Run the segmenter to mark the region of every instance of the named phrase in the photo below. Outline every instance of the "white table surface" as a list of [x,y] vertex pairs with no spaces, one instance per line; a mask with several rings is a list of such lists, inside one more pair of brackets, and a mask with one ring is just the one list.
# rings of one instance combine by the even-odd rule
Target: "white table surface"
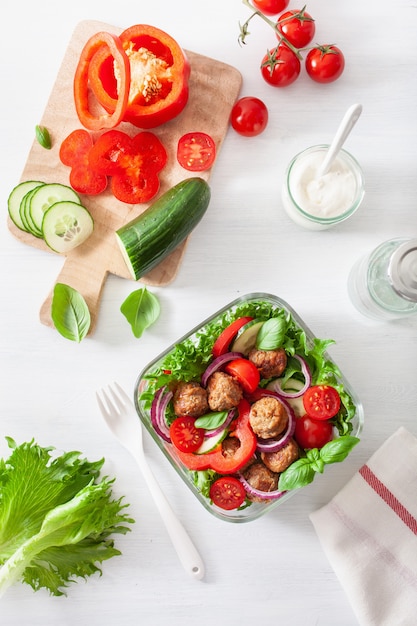
[[[337,43],[346,54],[346,70],[339,82],[325,86],[316,85],[304,75],[288,89],[274,89],[263,82],[257,67],[267,47],[274,45],[273,32],[259,20],[253,20],[247,46],[238,46],[238,26],[250,13],[239,0],[200,2],[188,0],[142,2],[77,0],[64,4],[42,0],[28,4],[10,3],[1,39],[2,224],[0,230],[0,322],[1,384],[0,455],[9,456],[6,435],[20,443],[34,438],[39,444],[63,450],[79,450],[91,460],[106,457],[105,472],[116,477],[115,494],[124,495],[136,522],[129,534],[116,540],[123,554],[103,564],[103,574],[70,586],[67,597],[54,598],[18,583],[1,600],[1,622],[10,626],[145,624],[240,624],[272,622],[294,626],[353,626],[358,623],[343,590],[323,552],[308,515],[329,501],[387,437],[402,424],[417,436],[416,319],[393,323],[371,322],[356,312],[348,298],[346,286],[348,271],[357,258],[385,240],[398,236],[417,236],[417,172],[416,121],[417,9],[415,0],[335,2],[331,0],[309,0],[308,9],[316,20],[316,41]],[[162,304],[161,319],[138,340],[118,309],[125,297],[140,285],[110,275],[106,283],[96,332],[77,345],[39,322],[39,309],[62,265],[61,258],[24,245],[12,237],[6,224],[8,194],[18,180],[70,37],[78,22],[87,18],[123,27],[146,22],[168,31],[185,48],[231,64],[243,73],[242,95],[262,97],[271,112],[268,129],[256,139],[242,138],[230,129],[211,176],[212,199],[207,213],[192,235],[177,277],[168,287],[152,288]],[[150,360],[197,323],[239,295],[261,290],[280,296],[296,309],[317,336],[336,339],[330,352],[362,400],[366,414],[362,440],[345,463],[331,467],[311,485],[272,513],[249,524],[232,524],[216,519],[197,503],[150,440],[145,439],[150,462],[172,504],[206,560],[205,581],[190,580],[181,567],[135,463],[103,426],[95,401],[95,390],[115,379],[131,392],[139,372]],[[347,107],[356,102],[363,103],[363,113],[345,147],[361,161],[366,177],[366,199],[354,218],[327,232],[305,232],[289,220],[281,207],[280,188],[286,163],[300,149],[330,140]]]

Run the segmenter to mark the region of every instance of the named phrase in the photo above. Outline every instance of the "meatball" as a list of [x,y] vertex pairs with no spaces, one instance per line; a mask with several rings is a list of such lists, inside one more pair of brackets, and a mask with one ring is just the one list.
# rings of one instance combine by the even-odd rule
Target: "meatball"
[[224,457],[229,458],[233,457],[240,447],[240,442],[238,438],[233,436],[230,436],[223,440],[222,445],[222,453]]
[[210,411],[207,399],[207,392],[198,382],[180,382],[174,391],[173,402],[174,411],[177,416],[181,416],[185,415],[194,417],[198,417]]
[[266,453],[262,451],[261,456],[262,460],[269,469],[274,472],[281,473],[299,457],[299,449],[297,444],[294,439],[290,439],[288,443],[279,450],[275,452]]
[[274,350],[260,350],[253,348],[249,353],[248,357],[256,366],[260,374],[261,378],[267,379],[275,377],[281,376],[287,365],[287,356],[285,350],[281,348]]
[[255,434],[262,439],[267,439],[276,437],[284,431],[288,423],[288,414],[286,408],[277,398],[270,396],[265,396],[254,403],[251,407],[249,419],[250,423]]
[[221,371],[216,371],[209,377],[207,385],[207,395],[209,407],[213,411],[223,411],[232,409],[238,405],[243,396],[242,390],[238,382],[233,377],[226,373]]
[[[270,492],[278,489],[278,483],[279,475],[273,472],[260,461],[257,461],[249,466],[243,473],[245,479],[253,488],[261,491]],[[248,493],[248,498],[253,501],[258,502],[265,502],[265,499],[255,495]]]

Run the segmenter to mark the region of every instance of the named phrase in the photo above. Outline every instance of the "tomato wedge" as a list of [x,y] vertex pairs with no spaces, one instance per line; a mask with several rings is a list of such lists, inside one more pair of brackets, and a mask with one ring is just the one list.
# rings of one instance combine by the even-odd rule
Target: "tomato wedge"
[[237,319],[224,329],[218,337],[215,342],[212,349],[212,353],[215,358],[227,352],[231,343],[233,339],[237,334],[240,329],[247,323],[253,320],[253,317],[245,316],[247,317],[241,317]]
[[233,435],[237,437],[240,443],[239,447],[233,456],[227,457],[223,455],[221,447],[211,452],[200,454],[188,453],[177,450],[178,457],[181,461],[188,469],[198,471],[200,470],[211,469],[221,474],[233,474],[243,467],[251,458],[256,450],[257,442],[256,436],[253,432],[249,422],[250,404],[243,398],[238,407],[239,416],[236,421],[236,426]]
[[258,387],[260,380],[260,375],[259,371],[253,362],[244,358],[237,358],[227,363],[224,368],[226,372],[236,379],[246,393],[253,393]]
[[195,418],[188,416],[180,416],[173,421],[170,427],[170,438],[175,447],[182,452],[196,452],[203,442],[204,436],[204,429],[195,426]]
[[339,412],[341,401],[340,396],[337,390],[333,387],[329,385],[317,385],[311,387],[304,393],[303,400],[303,404],[307,414],[311,417],[317,420],[327,420],[335,416]]
[[[129,60],[118,37],[106,32],[99,32],[91,37],[84,46],[77,66],[74,78],[74,99],[77,114],[82,125],[89,130],[96,131],[117,126],[122,120],[128,103],[130,79],[130,67]],[[90,110],[89,68],[91,60],[100,49],[108,50],[117,65],[120,76],[120,85],[117,97],[112,108],[109,113],[95,113]]]
[[181,167],[190,171],[203,171],[208,169],[214,164],[216,153],[216,148],[215,143],[211,136],[202,132],[191,132],[184,135],[179,139],[177,147],[177,159]]
[[236,477],[221,477],[213,482],[210,488],[209,494],[211,499],[215,505],[224,510],[232,510],[240,507],[246,499],[246,492],[241,482]]

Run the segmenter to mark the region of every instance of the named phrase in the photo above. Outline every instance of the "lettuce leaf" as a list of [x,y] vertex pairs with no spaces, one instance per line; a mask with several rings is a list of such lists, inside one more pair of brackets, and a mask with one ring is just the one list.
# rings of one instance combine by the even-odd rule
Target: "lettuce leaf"
[[121,553],[114,546],[112,535],[116,533],[126,534],[130,529],[127,524],[135,522],[123,510],[128,506],[119,499],[112,499],[112,486],[115,481],[105,477],[100,479],[100,471],[105,459],[93,462],[83,459],[78,451],[67,452],[53,458],[52,453],[54,449],[41,447],[32,441],[17,446],[13,439],[6,438],[12,453],[7,460],[0,460],[0,596],[13,584],[19,581],[29,584],[35,591],[45,587],[53,596],[65,595],[63,589],[77,577],[85,578],[101,570],[99,566],[103,561]]

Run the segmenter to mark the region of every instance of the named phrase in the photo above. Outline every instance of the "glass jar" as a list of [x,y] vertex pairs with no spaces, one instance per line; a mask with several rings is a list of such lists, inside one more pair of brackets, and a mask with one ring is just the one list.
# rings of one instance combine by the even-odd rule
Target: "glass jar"
[[287,169],[282,189],[282,200],[284,208],[291,219],[300,226],[312,230],[322,230],[327,229],[349,218],[359,207],[365,194],[363,172],[358,162],[345,150],[340,150],[328,172],[322,176],[318,176],[320,166],[325,157],[330,145],[318,145],[310,147],[296,155],[290,163]]
[[383,320],[398,319],[417,314],[417,239],[397,238],[384,242],[354,265],[349,275],[348,282],[348,290],[351,301],[360,312],[369,317]]

